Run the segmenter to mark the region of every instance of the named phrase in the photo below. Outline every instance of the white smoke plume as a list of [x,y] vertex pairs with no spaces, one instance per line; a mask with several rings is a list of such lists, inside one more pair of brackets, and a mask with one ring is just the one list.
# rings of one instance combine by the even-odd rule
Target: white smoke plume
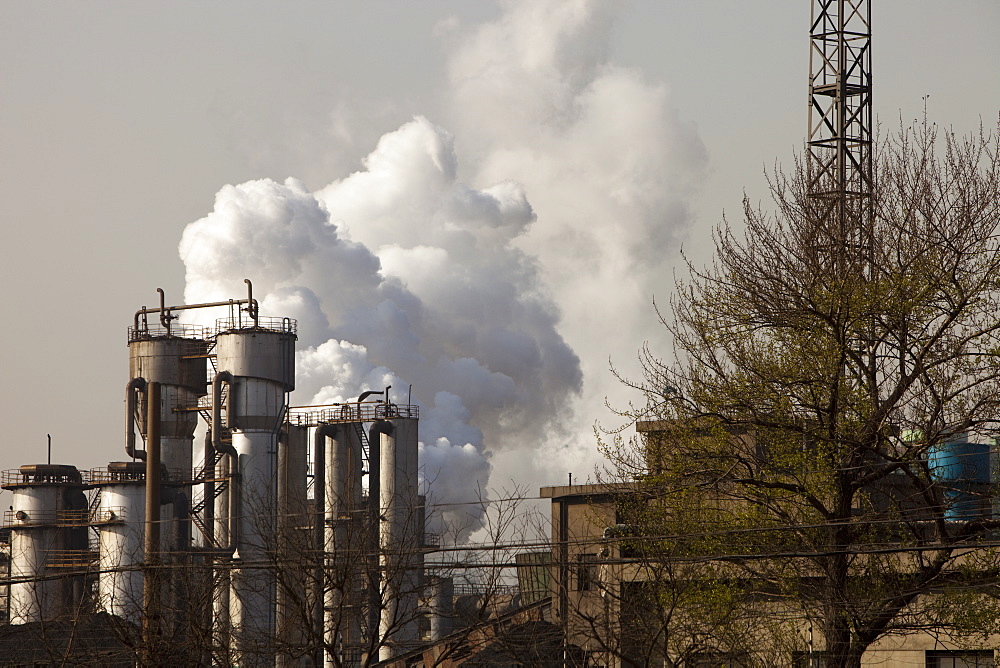
[[[187,269],[186,301],[193,303],[223,299],[242,276],[251,276],[264,313],[296,318],[299,322],[296,403],[346,402],[366,390],[394,386],[393,400],[404,402],[413,383],[413,401],[421,406],[421,462],[425,479],[434,481],[434,499],[475,500],[478,487],[486,487],[490,469],[482,425],[515,439],[528,439],[534,430],[546,428],[580,389],[581,377],[578,360],[556,331],[558,315],[539,279],[536,264],[511,244],[536,218],[520,187],[508,181],[479,191],[458,183],[451,136],[419,117],[383,137],[361,170],[313,194],[292,178],[281,184],[266,179],[223,188],[218,194],[213,212],[186,228],[179,248]],[[463,517],[445,518],[466,524]]]
[[570,437],[557,433],[546,439],[536,438],[528,447],[503,449],[492,460],[501,481],[511,478],[502,472],[513,471],[530,484],[562,484],[568,471],[582,482],[598,461],[593,430],[594,421],[615,425],[616,418],[605,409],[605,399],[620,408],[636,397],[609,373],[608,358],[626,375],[637,376],[636,351],[644,341],[662,341],[662,330],[651,304],[654,294],[664,299],[671,292],[678,251],[693,221],[688,202],[708,168],[708,154],[692,123],[681,119],[664,84],[647,81],[640,72],[614,65],[609,59],[615,16],[622,4],[595,0],[509,2],[499,19],[469,32],[452,25],[456,48],[449,62],[449,98],[447,123],[460,139],[472,183],[490,183],[515,175],[530,199],[538,221],[513,242],[538,260],[541,276],[560,309],[559,331],[581,359],[585,383],[574,414],[561,416]]
[[[264,314],[295,317],[299,322],[296,404],[351,400],[364,390],[393,385],[393,400],[404,401],[409,384],[421,409],[421,464],[435,501],[474,501],[495,468],[498,483],[560,484],[567,470],[587,471],[595,460],[591,426],[612,385],[605,366],[609,356],[631,360],[638,345],[654,331],[649,301],[689,221],[684,199],[705,165],[705,153],[692,127],[678,121],[663,87],[607,62],[612,3],[578,2],[511,2],[497,21],[463,31],[448,23],[455,46],[449,62],[448,124],[458,131],[461,165],[452,135],[420,116],[383,136],[359,170],[312,193],[296,179],[252,181],[220,190],[211,214],[187,226],[179,247],[187,272],[186,300],[190,303],[229,298],[244,276],[251,277]],[[466,526],[468,509],[459,507],[443,519]]]

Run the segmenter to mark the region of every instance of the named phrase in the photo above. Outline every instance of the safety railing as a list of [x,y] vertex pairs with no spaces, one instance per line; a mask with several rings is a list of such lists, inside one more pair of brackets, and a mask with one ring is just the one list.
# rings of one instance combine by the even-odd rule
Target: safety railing
[[159,324],[151,325],[140,324],[139,329],[131,325],[128,329],[128,343],[149,339],[170,337],[197,340],[204,340],[209,338],[215,333],[210,327],[180,323],[172,323],[168,329]]
[[59,470],[61,467],[40,465],[34,470],[25,470],[25,468],[4,470],[0,476],[0,485],[5,486],[31,485],[42,484],[69,484],[78,485],[87,483],[81,473],[75,470]]
[[107,468],[96,468],[86,472],[85,476],[91,484],[106,484],[120,482],[136,482],[145,480],[145,470],[110,470]]
[[242,312],[237,316],[216,319],[214,327],[172,322],[168,329],[159,324],[150,324],[140,323],[139,327],[132,326],[128,327],[128,343],[132,342],[166,337],[189,339],[193,342],[207,341],[224,332],[253,329],[297,335],[297,321],[293,318],[261,316],[254,320]]
[[143,521],[145,518],[126,518],[126,508],[122,506],[108,507],[97,507],[92,513],[91,520],[91,524],[111,524],[123,522],[127,519],[134,521]]
[[415,405],[407,405],[379,402],[353,402],[314,407],[294,408],[289,410],[288,421],[295,426],[316,426],[320,424],[350,422],[370,422],[380,419],[403,418],[419,418],[419,407]]
[[70,527],[87,526],[90,522],[90,508],[79,510],[67,510],[45,511],[32,510],[28,511],[11,509],[4,512],[4,525],[12,528],[34,526]]
[[[137,471],[122,471],[105,468],[97,468],[82,472],[84,482],[89,485],[102,485],[126,482],[144,481],[146,476],[144,467]],[[194,478],[194,471],[180,468],[171,468],[161,467],[162,482],[166,484],[190,484]]]
[[289,318],[258,316],[255,320],[241,311],[238,316],[217,319],[214,334],[226,332],[253,329],[292,334],[297,334],[297,323],[295,319]]
[[515,584],[487,583],[465,581],[467,582],[455,582],[453,591],[455,596],[476,596],[489,595],[494,596],[513,595],[519,593],[519,587]]
[[52,550],[47,553],[45,563],[48,568],[59,569],[86,569],[92,565],[98,558],[98,552],[95,550],[83,549],[85,550]]

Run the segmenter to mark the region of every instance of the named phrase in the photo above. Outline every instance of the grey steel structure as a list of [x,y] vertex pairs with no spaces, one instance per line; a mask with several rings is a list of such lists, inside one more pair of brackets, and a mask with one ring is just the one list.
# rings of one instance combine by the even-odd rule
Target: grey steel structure
[[[415,405],[391,403],[388,389],[363,393],[357,402],[291,408],[289,418],[291,427],[312,427],[313,438],[314,498],[317,505],[313,544],[324,557],[311,581],[322,584],[324,595],[313,599],[313,624],[325,642],[322,656],[313,656],[314,665],[355,665],[364,652],[376,649],[381,659],[391,658],[419,644],[419,618],[423,611],[418,607],[423,587],[424,505],[417,493],[418,467],[417,427],[420,409]],[[368,499],[362,495],[363,474],[368,473]],[[385,395],[386,400],[366,401],[370,395]]]
[[[276,629],[276,581],[268,560],[276,549],[277,523],[278,441],[288,404],[288,393],[294,389],[294,359],[295,323],[289,319],[262,320],[256,317],[252,323],[229,319],[220,323],[215,339],[217,379],[223,379],[228,389],[226,425],[230,441],[227,447],[230,470],[236,473],[237,494],[230,497],[230,541],[235,547],[231,577],[229,623],[233,634],[237,661],[242,665],[265,664],[259,649],[262,638],[273,639]],[[213,435],[222,436],[222,424],[212,422]],[[213,407],[217,407],[222,397],[213,396]]]
[[[2,487],[14,491],[14,506],[5,519],[10,532],[11,563],[7,586],[11,623],[41,623],[92,608],[141,628],[145,649],[140,661],[154,663],[168,659],[152,653],[165,637],[177,642],[175,661],[229,665],[356,665],[368,653],[390,659],[420,644],[419,620],[451,609],[451,590],[438,581],[432,606],[424,589],[424,502],[418,494],[418,406],[391,403],[388,390],[368,391],[349,403],[289,408],[287,399],[294,386],[296,323],[289,318],[261,318],[249,280],[247,298],[204,304],[167,306],[159,289],[159,307],[138,309],[128,334],[130,374],[126,389],[125,451],[133,459],[81,473],[71,466],[31,465],[3,473]],[[179,324],[175,311],[228,306],[230,317],[216,320],[214,328]],[[199,414],[209,426],[204,445],[193,442]],[[438,618],[430,622],[440,636],[448,621]],[[312,452],[312,488],[308,483],[310,443]]]
[[[191,548],[191,525],[188,517],[191,504],[190,485],[194,436],[198,420],[197,412],[190,410],[206,392],[206,361],[209,344],[204,328],[171,325],[167,314],[163,313],[166,327],[157,330],[142,326],[129,332],[130,379],[126,390],[127,412],[127,454],[146,461],[147,453],[134,447],[133,422],[137,423],[142,437],[147,440],[151,408],[156,411],[160,430],[160,458],[174,484],[168,496],[169,501],[159,513],[163,523],[160,528],[161,548],[166,551],[183,551]],[[147,388],[152,382],[160,385],[160,400],[155,408],[149,405]]]
[[69,618],[76,611],[83,596],[84,578],[82,574],[91,557],[88,545],[89,508],[83,492],[86,486],[80,473],[74,466],[47,464],[23,465],[17,470],[3,472],[2,488],[14,491],[11,510],[5,512],[5,525],[10,528],[10,565],[8,597],[8,618],[11,624],[23,624]]
[[872,174],[872,110],[871,21],[869,0],[813,0],[811,29],[807,164],[808,193],[814,204],[814,213],[833,237],[816,242],[843,248],[867,248]]
[[143,591],[143,575],[140,570],[144,557],[145,484],[146,468],[144,462],[111,462],[106,470],[91,472],[91,484],[98,489],[96,515],[90,519],[99,531],[99,548],[98,605],[101,610],[131,622],[137,622],[142,611]]

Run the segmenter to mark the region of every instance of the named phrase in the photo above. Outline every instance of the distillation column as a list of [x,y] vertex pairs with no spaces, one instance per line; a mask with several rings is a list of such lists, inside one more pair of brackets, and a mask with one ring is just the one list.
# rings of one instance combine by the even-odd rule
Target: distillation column
[[382,595],[379,633],[383,643],[379,653],[381,661],[387,660],[412,648],[419,639],[419,626],[418,615],[421,579],[423,538],[422,533],[424,511],[418,500],[418,459],[417,420],[413,418],[397,418],[389,421],[392,428],[382,430],[379,439],[379,503],[380,509],[379,534],[381,586]]
[[146,466],[140,462],[111,462],[106,473],[95,473],[93,484],[100,488],[100,504],[94,520],[99,530],[99,555],[98,602],[100,610],[138,624],[143,602],[143,575],[140,568],[144,561],[145,482]]
[[82,593],[82,576],[73,574],[74,566],[86,566],[80,557],[86,553],[88,542],[89,510],[80,473],[73,465],[38,464],[21,466],[18,470],[4,472],[3,488],[13,490],[13,502],[7,518],[11,533],[10,542],[11,549],[9,599],[11,624],[22,624],[68,618],[76,612]]
[[235,545],[230,594],[230,623],[236,656],[240,665],[265,665],[274,661],[276,585],[272,561],[277,533],[275,512],[276,502],[278,436],[287,406],[287,393],[294,389],[294,322],[284,318],[275,322],[275,327],[261,326],[243,328],[222,326],[216,337],[216,362],[220,374],[230,374],[227,418],[233,454],[236,458],[234,479],[239,487],[227,512],[236,519],[232,524],[234,536],[229,537]]
[[[148,330],[134,330],[129,342],[131,384],[130,394],[137,378],[149,383],[159,383],[161,395],[160,414],[160,435],[161,461],[170,478],[179,482],[190,480],[192,473],[192,454],[198,415],[195,409],[199,398],[207,393],[207,342],[202,338],[185,338],[173,335],[151,335]],[[160,533],[164,551],[187,550],[191,547],[191,523],[186,518],[191,499],[189,487],[179,487],[172,491],[172,503],[163,507],[162,516],[170,519],[165,522]],[[148,421],[145,393],[140,393],[136,405],[141,434],[145,437]],[[136,455],[144,459],[144,453],[136,451]]]
[[314,517],[307,496],[308,428],[289,424],[282,431],[278,444],[277,519],[278,536],[277,540],[276,635],[278,646],[276,665],[283,667],[299,665],[295,659],[301,655],[308,638],[303,622],[306,618],[309,570],[306,560],[312,553],[310,540]]
[[325,644],[341,655],[338,662],[328,655],[325,659],[326,666],[341,665],[359,651],[362,644],[361,634],[360,583],[364,581],[366,546],[370,543],[364,535],[367,524],[363,519],[362,492],[362,447],[358,431],[361,427],[360,423],[345,422],[320,428],[319,438],[324,438],[325,432],[330,434],[325,451],[324,552],[327,557],[325,572],[324,628]]

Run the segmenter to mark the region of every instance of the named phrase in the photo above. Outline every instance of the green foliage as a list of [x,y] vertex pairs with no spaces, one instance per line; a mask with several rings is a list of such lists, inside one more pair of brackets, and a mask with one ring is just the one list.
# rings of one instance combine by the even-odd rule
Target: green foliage
[[[722,607],[760,611],[761,601],[801,613],[781,631],[794,637],[806,621],[821,629],[831,665],[855,665],[866,647],[881,637],[932,628],[944,633],[996,627],[1000,607],[983,604],[992,594],[998,562],[987,545],[999,523],[987,515],[957,514],[952,504],[967,487],[954,487],[934,464],[935,453],[960,436],[995,433],[1000,412],[1000,133],[958,138],[924,122],[878,144],[870,198],[845,199],[831,213],[809,197],[803,167],[771,179],[775,214],[745,205],[742,238],[726,222],[715,232],[715,263],[704,270],[689,264],[689,278],[678,283],[669,318],[660,314],[675,344],[671,360],[643,350],[645,407],[624,414],[648,433],[633,452],[621,438],[604,445],[614,474],[641,483],[629,509],[638,553],[651,563],[697,564],[683,580],[683,604],[708,626],[747,618],[731,612],[723,622],[714,612]],[[677,578],[664,580],[661,597],[679,597]],[[955,578],[973,562],[979,577]]]

